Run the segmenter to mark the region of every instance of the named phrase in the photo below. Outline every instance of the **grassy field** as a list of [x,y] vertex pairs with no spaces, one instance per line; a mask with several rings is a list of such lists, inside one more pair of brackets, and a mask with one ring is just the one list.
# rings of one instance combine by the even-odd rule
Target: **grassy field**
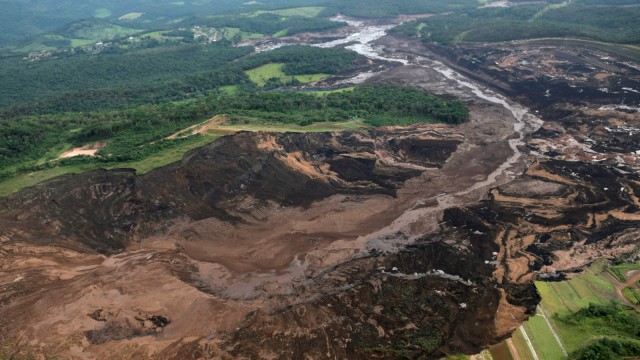
[[221,30],[222,34],[221,32],[222,37],[228,40],[233,40],[235,36],[239,34],[241,39],[245,40],[246,39],[256,39],[263,38],[264,34],[257,33],[253,33],[242,31],[238,28],[230,27],[226,27]]
[[240,31],[241,39],[245,40],[248,39],[259,39],[264,37],[265,35],[259,33],[255,33]]
[[70,39],[71,41],[71,46],[74,47],[78,47],[94,44],[95,42],[94,40],[82,39]]
[[518,328],[514,333],[511,340],[521,360],[535,360],[527,344],[522,332],[521,328]]
[[324,74],[312,74],[310,75],[294,75],[293,78],[294,78],[302,83],[306,83],[318,81],[325,78],[329,76],[330,75]]
[[283,64],[272,63],[270,64],[266,64],[256,68],[245,71],[250,80],[260,86],[264,85],[267,80],[271,78],[282,78],[287,76],[282,72]]
[[296,7],[298,8],[293,8],[278,10],[268,11],[260,10],[253,13],[249,16],[257,16],[261,14],[268,13],[274,14],[285,17],[292,16],[316,17],[326,8],[322,7]]
[[538,356],[543,359],[562,359],[564,356],[562,349],[553,334],[542,314],[538,312],[535,316],[531,317],[523,326],[529,335],[530,339]]
[[143,16],[144,14],[144,12],[132,12],[128,13],[119,17],[118,19],[122,21],[130,21],[135,20]]
[[106,18],[112,15],[112,11],[106,8],[99,8],[94,11],[94,17],[99,18]]
[[229,85],[227,86],[223,86],[218,88],[218,90],[226,94],[231,95],[236,94],[239,88],[237,85]]
[[640,270],[640,263],[627,263],[629,264],[624,264],[608,266],[607,271],[616,279],[621,282],[626,282],[627,278],[626,276],[627,272],[636,270]]
[[537,282],[536,286],[542,298],[541,304],[548,315],[551,316],[556,313],[575,312],[587,306],[591,303],[602,304],[606,304],[615,299],[615,287],[608,278],[604,270],[606,262],[601,261],[588,268],[581,274],[575,277],[571,281],[555,282]]
[[[555,283],[535,283],[542,297],[541,305],[551,319],[550,319],[568,352],[575,351],[585,344],[591,338],[598,335],[597,329],[589,329],[585,327],[579,327],[559,320],[559,316],[565,316],[576,312],[583,308],[588,307],[590,303],[603,305],[609,303],[616,298],[615,289],[609,281],[611,287],[594,284],[590,282],[582,276],[578,276],[570,281],[566,281]],[[607,275],[601,271],[598,275],[604,277]],[[536,333],[535,336],[544,336],[546,335]]]
[[129,28],[112,24],[107,23],[103,24],[95,24],[78,29],[68,36],[71,36],[76,39],[81,39],[97,41],[102,40],[131,35],[142,32],[142,30]]
[[356,88],[354,87],[346,87],[344,88],[336,89],[332,90],[318,91],[313,91],[309,93],[313,95],[321,96],[333,93],[337,93],[349,91],[352,91]]
[[[131,168],[136,169],[138,174],[142,174],[154,169],[180,160],[186,152],[206,144],[221,136],[232,134],[239,131],[301,132],[326,132],[350,130],[354,131],[363,129],[367,127],[361,120],[342,122],[313,123],[307,126],[301,126],[294,124],[270,123],[264,122],[251,118],[236,118],[235,123],[219,125],[208,130],[204,136],[193,137],[191,140],[158,152],[151,156],[137,161],[112,164],[91,163],[76,165],[65,165],[23,174],[0,182],[0,196],[5,196],[25,188],[64,174],[79,173],[98,168]],[[56,157],[71,146],[56,148],[46,160]]]
[[275,78],[285,83],[289,82],[293,79],[295,79],[302,83],[307,83],[320,80],[328,76],[327,74],[296,75],[292,76],[286,75],[283,71],[284,64],[278,63],[269,63],[256,68],[245,71],[250,80],[259,86],[263,86],[270,79]]
[[625,287],[622,292],[623,295],[630,301],[634,304],[639,305],[640,305],[640,291],[637,289],[630,287]]
[[0,196],[5,196],[20,190],[61,175],[72,173],[81,173],[98,167],[97,164],[82,164],[84,165],[63,166],[22,174],[12,178],[0,182]]
[[529,22],[533,22],[535,20],[539,18],[547,12],[563,8],[568,6],[570,2],[571,1],[565,1],[565,2],[558,4],[550,4],[535,14],[529,21]]
[[159,167],[167,165],[180,160],[186,152],[205,145],[213,141],[220,136],[214,135],[207,135],[194,138],[193,140],[174,147],[160,151],[154,155],[138,161],[127,163],[119,163],[115,166],[107,167],[110,168],[133,168],[137,170],[137,174],[142,174]]
[[[151,170],[180,160],[184,155],[188,151],[206,144],[216,139],[219,135],[206,135],[206,136],[193,137],[192,141],[188,141],[174,147],[160,151],[151,156],[141,160],[133,162],[112,164],[91,163],[76,165],[64,165],[20,175],[10,179],[0,182],[0,196],[4,196],[15,192],[25,188],[64,174],[79,173],[98,168],[131,168],[136,169],[138,174],[146,173]],[[235,131],[229,131],[230,134]]]
[[285,29],[281,30],[277,32],[272,35],[274,37],[278,37],[285,36],[287,34],[288,30],[289,29]]
[[[592,304],[607,306],[618,300],[614,284],[608,274],[611,270],[619,276],[627,272],[638,268],[638,264],[628,264],[609,266],[606,260],[597,262],[580,274],[568,281],[556,282],[536,282],[536,286],[542,298],[541,306],[569,354],[583,347],[592,341],[604,337],[622,340],[629,340],[628,334],[622,329],[613,327],[610,318],[588,317],[577,316]],[[559,345],[542,314],[538,312],[535,316],[531,317],[523,326],[529,337],[539,358],[543,360],[548,359],[552,360],[565,358]],[[530,359],[529,350],[519,330],[513,334],[512,340],[519,354],[522,359]],[[628,309],[622,312],[637,317],[640,313]],[[632,292],[628,290],[629,296],[636,297]]]

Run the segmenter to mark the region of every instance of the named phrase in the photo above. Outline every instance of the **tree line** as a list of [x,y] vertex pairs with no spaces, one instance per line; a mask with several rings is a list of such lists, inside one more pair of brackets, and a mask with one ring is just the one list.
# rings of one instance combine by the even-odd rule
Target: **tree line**
[[307,125],[315,122],[361,120],[372,126],[387,125],[403,125],[420,122],[460,123],[467,119],[468,112],[464,104],[459,101],[449,101],[432,96],[421,90],[391,86],[356,87],[353,91],[336,92],[323,95],[299,92],[246,92],[233,95],[213,94],[196,100],[141,106],[127,109],[93,112],[73,112],[23,117],[0,122],[0,169],[1,177],[13,176],[16,172],[55,165],[41,162],[48,156],[55,156],[50,150],[66,144],[77,146],[102,140],[108,143],[97,158],[83,158],[64,161],[81,162],[109,162],[116,163],[142,159],[162,149],[174,146],[183,140],[167,140],[169,135],[217,114],[229,114],[233,117],[268,123],[283,123]]
[[526,5],[503,8],[492,8],[478,9],[435,16],[406,23],[391,30],[409,36],[420,36],[426,43],[451,44],[461,42],[493,42],[550,37],[572,37],[592,39],[608,42],[623,43],[636,43],[640,42],[640,7],[628,7],[608,6],[596,7],[576,4],[541,12],[546,5]]
[[269,52],[248,56],[254,49],[250,47],[233,47],[228,44],[213,45],[187,44],[171,45],[139,49],[122,54],[81,55],[57,59],[45,59],[30,63],[15,57],[0,58],[0,77],[3,81],[0,91],[0,118],[4,118],[47,113],[89,111],[104,109],[123,108],[145,104],[152,104],[204,96],[222,86],[233,85],[254,86],[243,71],[272,62],[284,63],[284,72],[290,75],[301,75],[320,72],[328,74],[336,74],[351,67],[357,55],[347,50],[327,49],[305,46],[288,46]]

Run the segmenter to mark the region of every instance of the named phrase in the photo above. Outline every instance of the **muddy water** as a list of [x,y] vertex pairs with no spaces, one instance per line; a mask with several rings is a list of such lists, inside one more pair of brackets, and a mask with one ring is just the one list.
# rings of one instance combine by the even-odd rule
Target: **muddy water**
[[353,20],[340,16],[332,18],[332,20],[345,22],[351,26],[352,32],[347,36],[343,38],[324,43],[315,44],[315,46],[326,48],[336,47],[342,45],[349,44],[346,48],[369,58],[374,59],[395,62],[399,62],[405,65],[409,63],[406,59],[391,58],[383,56],[379,50],[374,49],[372,43],[377,40],[386,35],[388,30],[396,25],[367,26],[361,22]]
[[[369,58],[394,62],[399,62],[405,65],[417,65],[435,70],[446,78],[455,82],[459,87],[468,89],[478,98],[501,106],[510,111],[516,121],[514,125],[514,132],[518,133],[518,138],[509,140],[509,144],[513,154],[484,180],[479,182],[468,188],[452,195],[466,195],[474,191],[486,188],[496,184],[498,177],[502,175],[510,175],[510,180],[514,175],[507,172],[522,156],[519,146],[525,145],[523,141],[526,132],[535,130],[542,125],[542,121],[531,114],[526,108],[512,103],[503,97],[479,86],[440,62],[423,57],[417,57],[410,61],[404,58],[392,57],[385,55],[384,50],[370,45],[375,41],[386,35],[386,31],[394,25],[370,26],[364,26],[358,22],[350,22],[343,17],[333,19],[339,21],[344,21],[355,27],[355,32],[345,38],[317,45],[321,47],[332,47],[344,44],[355,43],[345,47]],[[439,210],[455,205],[456,201],[450,198],[450,194],[444,194],[438,197],[438,201],[441,205]]]
[[[481,179],[471,186],[458,192],[441,194],[427,199],[416,199],[417,202],[438,204],[433,206],[413,208],[407,210],[389,225],[357,240],[364,245],[361,253],[366,253],[372,248],[392,252],[415,240],[412,236],[396,243],[390,243],[388,235],[406,231],[413,223],[428,216],[434,216],[451,207],[462,205],[481,198],[489,187],[512,180],[516,175],[510,169],[522,159],[522,154],[519,147],[523,145],[525,134],[538,128],[542,123],[525,108],[476,84],[467,78],[459,74],[442,63],[426,57],[414,56],[410,58],[399,52],[387,53],[384,48],[374,45],[375,41],[386,35],[388,30],[395,25],[367,25],[361,22],[342,17],[337,17],[333,20],[347,22],[350,28],[344,37],[336,40],[311,45],[326,48],[343,46],[371,59],[400,63],[404,66],[409,65],[422,67],[434,70],[444,78],[454,83],[451,90],[471,94],[474,98],[498,105],[506,109],[515,119],[513,129],[515,137],[507,141],[513,154],[491,172],[485,179]],[[229,298],[252,296],[260,285],[269,282],[285,283],[301,276],[307,264],[296,259],[289,268],[277,274],[264,274],[252,279],[234,279],[226,294]],[[342,82],[353,84],[358,84],[376,74],[364,72]],[[282,45],[276,42],[269,44],[269,48],[276,48]]]
[[434,61],[434,69],[449,79],[456,81],[459,85],[470,89],[477,97],[496,104],[500,105],[511,112],[516,121],[514,125],[514,131],[518,134],[518,138],[509,140],[509,145],[514,154],[489,175],[486,180],[477,183],[469,188],[458,193],[455,195],[465,195],[473,191],[494,185],[497,181],[498,176],[506,174],[508,169],[510,168],[521,158],[522,154],[518,147],[524,145],[524,136],[528,132],[537,130],[543,123],[541,120],[534,116],[524,107],[509,102],[504,98],[498,95],[491,94],[488,90],[479,88],[479,86],[468,81],[461,75],[448,68],[443,64]]
[[[337,17],[332,20],[347,22],[352,28],[352,32],[344,38],[316,45],[320,47],[332,47],[349,44],[346,48],[372,59],[403,63],[403,65],[415,65],[431,69],[436,71],[446,78],[456,83],[458,88],[472,93],[475,97],[503,107],[511,113],[516,121],[513,128],[518,137],[508,141],[513,154],[501,164],[483,180],[461,191],[451,194],[444,193],[435,197],[439,205],[426,209],[420,209],[420,214],[439,212],[451,207],[468,202],[467,195],[474,193],[483,193],[488,188],[496,185],[498,181],[505,182],[515,179],[515,174],[509,170],[523,157],[519,147],[524,145],[524,138],[525,134],[536,130],[542,125],[542,121],[530,113],[528,109],[513,103],[505,98],[478,85],[440,62],[424,57],[414,57],[410,60],[401,54],[395,53],[391,56],[385,53],[384,49],[373,45],[375,41],[385,36],[387,31],[395,25],[365,25],[361,22],[351,20],[344,17]],[[397,219],[389,230],[402,230],[398,228],[407,225],[411,222],[411,218],[416,218],[415,210],[410,210],[398,219]],[[407,218],[404,222],[401,218]],[[431,199],[422,199],[426,201]]]

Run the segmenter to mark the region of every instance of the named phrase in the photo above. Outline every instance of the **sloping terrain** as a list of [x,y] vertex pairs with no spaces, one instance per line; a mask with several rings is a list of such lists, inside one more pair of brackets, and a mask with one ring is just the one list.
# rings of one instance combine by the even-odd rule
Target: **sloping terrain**
[[[485,255],[499,249],[491,242],[460,252],[466,244],[434,242],[423,235],[437,228],[439,215],[446,206],[438,200],[443,191],[462,191],[484,179],[511,156],[508,139],[513,133],[513,118],[500,107],[487,103],[470,104],[470,122],[459,127],[443,125],[417,125],[406,128],[381,128],[364,133],[298,134],[239,133],[188,153],[182,161],[137,177],[129,170],[101,171],[62,177],[2,199],[2,326],[3,341],[18,354],[41,353],[104,357],[114,353],[126,357],[182,357],[193,354],[253,357],[279,353],[283,345],[293,349],[295,358],[313,348],[318,358],[338,352],[351,357],[395,357],[402,353],[473,352],[504,337],[532,310],[537,298],[530,285],[503,287],[492,279],[493,265],[484,262]],[[310,314],[295,328],[289,320],[293,309]],[[513,314],[511,321],[496,318],[498,307]],[[390,255],[410,242],[417,245],[395,255]],[[472,200],[483,191],[466,194]],[[429,314],[412,319],[430,307]],[[337,340],[346,344],[339,351]]]
[[[539,152],[539,139],[557,139],[554,135],[575,130],[545,113],[549,106],[522,90],[508,94],[541,112],[550,121],[543,123],[526,109],[458,75],[438,61],[445,61],[483,82],[483,73],[465,67],[459,59],[439,58],[418,42],[388,37],[381,40],[391,51],[367,49],[398,64],[368,77],[369,82],[413,85],[437,94],[463,99],[470,110],[469,122],[460,125],[424,124],[344,133],[282,134],[240,132],[190,152],[179,162],[137,176],[130,170],[97,171],[60,177],[0,200],[0,354],[16,357],[35,355],[81,358],[351,358],[438,358],[447,354],[474,353],[509,336],[534,311],[539,299],[532,281],[535,276],[558,280],[599,258],[613,258],[635,249],[639,222],[640,191],[635,154],[625,147],[610,161],[566,157],[574,142],[553,141],[555,152]],[[607,121],[634,120],[620,108]],[[614,152],[611,146],[586,149],[583,154]],[[588,132],[599,126],[597,122],[584,122]],[[588,81],[580,81],[573,86],[594,86]]]

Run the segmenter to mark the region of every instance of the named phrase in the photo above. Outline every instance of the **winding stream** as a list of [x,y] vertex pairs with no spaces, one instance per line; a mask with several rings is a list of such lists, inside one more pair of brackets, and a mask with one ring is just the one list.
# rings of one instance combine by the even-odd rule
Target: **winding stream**
[[[465,203],[464,197],[474,192],[483,190],[497,184],[500,177],[504,176],[505,181],[513,179],[515,175],[508,170],[523,157],[519,147],[524,145],[524,138],[527,132],[534,131],[542,125],[542,121],[530,113],[528,109],[513,103],[502,96],[482,87],[438,61],[424,57],[416,57],[411,59],[396,57],[391,57],[385,53],[383,49],[373,46],[373,42],[386,35],[388,30],[396,25],[376,25],[366,26],[361,22],[342,17],[337,17],[332,20],[347,22],[354,30],[346,37],[328,42],[313,45],[325,48],[346,45],[346,48],[371,59],[398,62],[404,65],[413,65],[431,69],[436,71],[447,79],[455,82],[459,88],[464,88],[480,99],[502,106],[512,114],[516,121],[512,127],[518,137],[507,141],[513,154],[509,157],[484,179],[465,189],[452,194],[444,193],[435,197],[439,205],[433,207],[408,210],[386,230],[398,231],[402,227],[410,224],[412,220],[424,215],[442,211],[450,207]],[[361,80],[356,76],[353,82],[358,84]],[[396,52],[395,56],[402,55]],[[431,199],[422,199],[426,201]]]
[[[543,122],[529,113],[528,109],[514,103],[502,96],[482,87],[448,67],[443,63],[430,58],[419,56],[408,57],[400,51],[389,54],[381,47],[374,46],[374,42],[387,35],[387,31],[395,25],[367,25],[358,21],[342,17],[336,17],[332,20],[347,22],[351,29],[344,37],[323,43],[309,44],[315,46],[325,48],[344,46],[348,49],[371,59],[400,63],[404,66],[418,66],[434,70],[447,80],[455,82],[454,88],[461,89],[479,99],[499,105],[509,111],[515,120],[513,130],[517,137],[507,140],[512,154],[486,177],[467,188],[453,193],[444,193],[425,199],[416,199],[416,204],[437,201],[437,205],[426,207],[417,206],[406,210],[389,225],[372,233],[358,238],[357,242],[366,245],[361,248],[361,255],[374,248],[382,251],[393,252],[414,241],[416,237],[409,236],[399,240],[394,234],[403,233],[414,223],[420,219],[438,214],[448,208],[468,203],[470,198],[480,199],[488,188],[513,179],[517,175],[509,170],[523,157],[519,148],[524,144],[524,138],[527,133],[538,128]],[[359,84],[378,73],[364,72],[340,83]],[[265,49],[274,49],[289,43],[275,41],[266,45]],[[293,273],[300,275],[306,264],[304,264]]]

